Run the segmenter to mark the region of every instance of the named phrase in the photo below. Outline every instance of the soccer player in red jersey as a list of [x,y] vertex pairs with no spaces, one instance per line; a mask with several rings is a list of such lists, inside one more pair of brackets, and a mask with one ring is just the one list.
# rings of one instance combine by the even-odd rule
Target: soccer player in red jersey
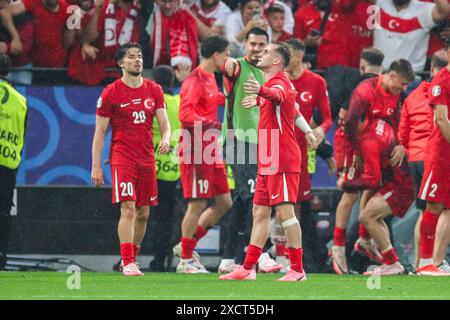
[[[307,122],[310,123],[315,110],[317,107],[323,120],[322,124],[313,130],[314,134],[317,139],[317,145],[323,141],[326,132],[331,126],[332,122],[326,82],[322,77],[308,70],[304,69],[303,64],[303,58],[305,51],[305,47],[302,41],[297,39],[291,39],[286,42],[291,51],[291,59],[286,71],[289,78],[293,84],[297,93],[296,98],[296,106],[301,112]],[[307,220],[311,213],[311,201],[312,197],[311,190],[311,182],[308,170],[308,145],[305,134],[299,128],[295,128],[296,139],[302,155],[301,162],[301,173],[300,184],[298,192],[297,203],[294,208],[296,217],[300,222],[300,210],[305,216]],[[277,262],[287,267],[287,262],[285,256],[285,239],[282,235],[278,235],[275,239],[277,258]],[[283,228],[278,228],[281,232]]]
[[[381,74],[383,70],[382,63],[384,55],[379,49],[369,47],[363,50],[360,57],[360,76],[347,87],[343,88],[339,93],[339,100],[340,108],[338,118],[338,127],[335,133],[334,142],[334,152],[338,174],[338,184],[345,180],[351,180],[358,177],[361,173],[362,168],[354,162],[355,153],[350,144],[344,132],[345,119],[350,103],[352,93],[359,84],[363,81]],[[333,238],[333,246],[330,253],[334,271],[338,274],[344,274],[348,273],[348,269],[346,253],[346,241],[347,225],[354,206],[358,200],[359,192],[351,192],[348,190],[343,190],[342,196],[336,209],[336,221]],[[364,194],[362,204],[364,205],[367,195]]]
[[[406,98],[402,108],[401,117],[398,134],[399,143],[404,147],[414,180],[415,191],[417,195],[422,183],[424,170],[424,164],[425,152],[434,124],[433,109],[429,103],[428,93],[431,83],[431,81],[422,81],[418,87]],[[414,231],[416,258],[416,269],[432,264],[433,250],[434,246],[424,246],[423,251],[421,253],[420,233],[422,218],[424,212],[426,208],[426,201],[416,198],[416,208],[420,210],[420,215],[415,227]],[[446,49],[442,49],[435,52],[431,57],[430,76],[434,77],[437,73],[448,65],[448,58]],[[443,228],[439,224],[450,224],[450,221],[447,221],[450,215],[441,215],[438,222],[437,229]],[[443,247],[439,244],[443,239],[438,236],[434,239],[434,245],[441,248]],[[446,265],[441,266],[444,270]],[[448,247],[444,247],[444,252]]]
[[[430,104],[433,108],[434,114],[434,126],[425,151],[424,168],[424,173],[420,193],[419,191],[420,198],[427,201],[426,209],[423,215],[421,226],[420,228],[421,252],[431,251],[435,243],[434,237],[444,237],[439,246],[434,246],[433,263],[417,269],[417,274],[444,275],[449,275],[450,273],[439,267],[447,265],[444,261],[446,250],[450,241],[450,226],[441,224],[441,228],[437,229],[439,217],[450,215],[450,177],[449,179],[450,166],[448,160],[450,156],[450,119],[448,114],[448,110],[450,106],[450,63],[444,68],[433,78],[428,94]],[[450,39],[447,39],[446,46],[447,53],[450,57]]]
[[[184,131],[179,144],[181,180],[184,197],[189,203],[182,224],[181,252],[176,252],[178,247],[174,248],[174,255],[182,255],[176,272],[185,273],[203,273],[207,272],[198,259],[193,257],[193,253],[198,241],[206,234],[208,229],[216,224],[220,219],[231,207],[232,203],[225,166],[220,156],[220,147],[221,123],[217,122],[217,116],[218,106],[226,101],[223,94],[219,92],[214,73],[220,70],[229,56],[229,43],[225,38],[218,36],[210,36],[201,43],[201,53],[204,58],[200,64],[184,81],[180,91],[181,100],[179,116]],[[214,199],[213,205],[205,209],[209,199]]]
[[[245,91],[250,95],[243,99],[243,107],[260,106],[260,117],[258,129],[258,171],[254,201],[252,234],[243,266],[228,274],[221,276],[220,280],[256,280],[256,274],[255,267],[269,234],[269,225],[272,208],[276,211],[287,236],[288,255],[290,260],[290,270],[279,281],[306,281],[306,275],[302,265],[302,258],[301,229],[299,223],[294,214],[294,205],[297,201],[301,164],[301,154],[295,136],[294,125],[299,119],[304,122],[302,126],[308,126],[304,118],[300,116],[295,107],[296,92],[288,77],[283,71],[288,64],[291,56],[289,48],[285,45],[280,43],[272,43],[263,50],[260,61],[257,66],[263,70],[267,81],[262,86],[254,79],[248,80],[244,85]],[[313,135],[309,127],[309,136]]]
[[[299,109],[307,122],[310,123],[316,107],[319,109],[322,119],[322,124],[313,130],[313,131],[319,145],[323,141],[326,132],[330,129],[332,122],[331,114],[326,82],[322,77],[317,74],[303,68],[302,62],[305,51],[305,47],[302,41],[296,39],[292,39],[286,42],[291,50],[291,59],[287,69],[287,73],[297,92],[296,99],[296,105]],[[298,202],[305,202],[311,200],[311,184],[308,172],[307,142],[304,134],[299,128],[295,128],[296,138],[303,156],[301,165],[302,169],[300,185],[298,197]],[[298,212],[300,208],[296,208]]]
[[97,102],[96,119],[96,126],[92,149],[92,181],[97,186],[104,184],[104,178],[100,163],[102,150],[107,129],[110,123],[112,128],[112,137],[110,153],[110,159],[112,179],[112,202],[120,205],[121,215],[118,227],[118,231],[123,268],[123,274],[127,276],[139,276],[143,275],[135,261],[146,230],[146,226],[150,211],[150,206],[156,206],[158,197],[155,160],[153,142],[153,116],[157,118],[161,134],[161,141],[157,151],[163,154],[169,152],[170,128],[165,108],[162,88],[155,83],[142,77],[143,62],[141,45],[134,43],[122,45],[116,56],[117,65],[121,68],[122,77],[106,87]]
[[375,118],[365,124],[364,132],[361,137],[360,149],[364,158],[364,168],[361,176],[353,180],[344,182],[342,186],[349,190],[370,190],[372,195],[360,213],[360,221],[368,232],[372,236],[381,252],[382,265],[374,270],[363,274],[395,275],[404,273],[404,268],[400,263],[390,240],[389,231],[384,219],[391,215],[403,217],[414,200],[413,180],[406,161],[397,164],[391,161],[391,154],[398,143],[395,130],[386,120]]
[[[400,59],[393,62],[386,74],[371,78],[364,81],[356,88],[352,95],[349,110],[345,119],[344,131],[351,147],[355,151],[354,162],[361,165],[365,156],[361,149],[362,136],[367,128],[374,120],[379,119],[390,121],[395,130],[398,126],[401,111],[399,102],[401,91],[406,89],[410,81],[414,80],[415,74],[410,63],[404,59]],[[377,250],[370,240],[370,235],[361,223],[360,228],[360,237],[355,245],[356,251],[360,251],[376,262],[381,262],[381,257]],[[401,146],[395,146],[392,152],[392,159],[394,163],[398,164],[402,162],[404,154],[402,150]],[[361,208],[364,208],[367,198],[362,198]],[[344,189],[346,184],[342,184]]]

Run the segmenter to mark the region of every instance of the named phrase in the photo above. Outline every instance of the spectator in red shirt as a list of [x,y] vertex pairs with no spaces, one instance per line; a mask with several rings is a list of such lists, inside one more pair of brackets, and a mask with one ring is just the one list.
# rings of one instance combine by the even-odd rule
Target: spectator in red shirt
[[107,68],[113,68],[116,66],[115,61],[115,54],[122,45],[131,42],[137,42],[139,39],[140,27],[139,4],[130,0],[106,0],[103,4],[100,2],[94,11],[90,20],[83,33],[81,40],[83,44],[87,43],[92,45],[98,49],[98,54],[94,54],[95,50],[90,48],[91,55],[88,57],[95,61],[93,67],[92,76],[96,76],[96,83],[100,79],[109,82],[110,78],[118,78],[118,73],[114,71],[108,71]]
[[285,20],[285,12],[284,8],[279,5],[275,4],[268,8],[265,12],[266,17],[272,30],[272,40],[277,41],[286,41],[293,37],[288,33],[284,30]]
[[31,51],[33,52],[31,59],[33,66],[40,67],[64,67],[66,63],[67,51],[63,45],[63,36],[69,14],[67,13],[68,3],[64,0],[23,0],[10,5],[8,9],[11,11],[14,16],[22,14],[27,11],[30,12],[33,18],[34,34],[34,42]]
[[64,45],[66,49],[70,51],[68,61],[68,68],[67,72],[69,77],[85,85],[99,85],[105,76],[104,69],[101,64],[96,62],[97,57],[99,53],[99,49],[91,44],[81,42],[83,32],[86,28],[94,15],[96,10],[101,10],[101,6],[94,6],[94,0],[77,0],[77,5],[76,9],[77,21],[69,21],[68,29],[66,31],[64,35]]
[[354,0],[342,0],[338,1],[332,0],[315,0],[308,5],[302,6],[296,13],[295,17],[296,23],[294,31],[294,37],[303,40],[305,43],[307,55],[317,55],[317,68],[325,68],[336,65],[350,66],[349,49],[349,36],[352,31],[350,20],[355,11],[358,1]]
[[[31,14],[27,13],[17,16],[13,18],[10,10],[3,10],[9,5],[10,1],[8,0],[0,0],[0,17],[2,25],[0,28],[0,53],[5,53],[10,55],[12,67],[17,68],[30,64],[29,50],[30,52],[33,42],[33,27]],[[13,71],[8,76],[9,81],[16,84],[31,84],[32,73],[28,71]]]
[[[171,66],[175,69],[178,81],[184,81],[179,77],[181,68],[189,71],[196,67],[198,63],[198,56],[199,44],[197,24],[195,20],[187,10],[180,8],[180,0],[155,0],[154,10],[149,17],[145,28],[146,32],[150,38],[150,53],[152,56],[153,66],[165,64]],[[186,77],[189,73],[184,73]]]

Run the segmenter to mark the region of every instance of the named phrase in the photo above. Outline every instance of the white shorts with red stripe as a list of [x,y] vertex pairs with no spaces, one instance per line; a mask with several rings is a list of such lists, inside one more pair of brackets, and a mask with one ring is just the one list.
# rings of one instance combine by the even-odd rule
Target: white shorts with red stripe
[[274,175],[257,175],[255,192],[253,201],[255,205],[268,206],[275,206],[282,203],[291,203],[295,204],[297,201],[300,179],[300,173],[279,173]]

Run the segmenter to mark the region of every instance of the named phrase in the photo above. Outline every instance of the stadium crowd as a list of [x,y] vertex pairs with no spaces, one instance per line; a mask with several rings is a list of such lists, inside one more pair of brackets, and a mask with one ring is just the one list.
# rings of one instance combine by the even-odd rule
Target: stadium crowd
[[[239,79],[250,74],[263,86],[263,75],[256,72],[257,57],[271,41],[285,42],[290,51],[285,72],[298,93],[297,102],[317,142],[317,154],[327,160],[331,171],[339,171],[338,187],[344,191],[337,209],[333,246],[330,251],[333,268],[339,274],[349,273],[348,258],[347,224],[353,206],[360,199],[360,225],[355,250],[382,267],[375,269],[382,274],[402,274],[404,270],[394,250],[388,218],[392,215],[402,217],[413,203],[416,194],[421,193],[416,205],[422,214],[416,225],[417,272],[424,275],[449,275],[450,268],[445,260],[449,239],[449,224],[448,198],[431,201],[436,191],[435,185],[450,185],[448,176],[436,179],[425,149],[429,140],[438,141],[432,107],[447,104],[436,97],[448,89],[449,78],[444,73],[447,67],[450,32],[450,3],[446,0],[265,0],[223,0],[157,0],[153,1],[111,0],[0,0],[0,53],[10,55],[13,67],[9,80],[14,84],[67,83],[88,86],[107,85],[118,78],[116,52],[129,42],[140,44],[145,68],[153,69],[153,79],[162,86],[167,105],[178,107],[181,102],[180,117],[181,125],[191,116],[184,105],[192,76],[199,64],[213,56],[215,46],[206,58],[203,53],[212,35],[221,35],[226,40],[232,57],[220,69],[216,64],[211,72],[221,71],[224,75],[220,82],[228,93],[224,119],[230,125],[239,126],[229,110],[239,95],[240,103],[246,99],[241,91],[247,79]],[[206,209],[206,201],[196,208],[191,202],[184,218],[195,215],[196,221],[183,222],[182,240],[173,250],[182,260],[176,271],[190,273],[206,272],[194,249],[199,239],[229,210],[236,217],[219,272],[235,272],[244,262],[244,245],[249,239],[238,240],[242,230],[249,238],[251,223],[234,212],[245,212],[250,219],[254,192],[239,185],[239,177],[256,176],[256,170],[232,167],[236,188],[233,198],[214,198],[220,203]],[[310,132],[299,125],[296,134],[302,157],[302,179],[295,212],[305,236],[315,240],[303,223],[311,214],[311,189],[307,158]],[[259,252],[259,270],[263,272],[288,271],[291,266],[287,258],[299,254],[286,246],[287,238],[283,231],[287,221],[275,221],[271,236],[275,249],[272,260],[268,253]],[[174,211],[172,199],[160,197],[160,214],[154,213],[165,231],[152,269],[162,271],[169,248],[168,234],[172,228],[162,216],[164,211]],[[158,177],[158,189],[173,194],[180,172],[175,177]],[[337,127],[334,142],[334,159],[325,135],[335,120]],[[172,128],[180,128],[176,113],[169,120]],[[181,98],[170,90],[173,86],[182,86]],[[48,77],[54,68],[63,72],[59,77]],[[445,123],[447,113],[434,114]],[[135,257],[140,246],[134,246],[135,256],[127,259],[128,265]],[[205,209],[209,220],[200,216]],[[244,141],[249,147],[256,141]],[[171,147],[178,142],[172,137]],[[441,82],[431,83],[431,77]]]

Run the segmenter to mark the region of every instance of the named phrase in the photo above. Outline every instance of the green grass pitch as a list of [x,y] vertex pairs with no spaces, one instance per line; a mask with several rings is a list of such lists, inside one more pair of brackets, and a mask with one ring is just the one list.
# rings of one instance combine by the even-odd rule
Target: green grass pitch
[[41,300],[92,299],[106,300],[117,299],[208,300],[286,300],[293,299],[297,300],[344,299],[430,299],[434,300],[441,299],[450,300],[450,277],[397,276],[381,277],[380,282],[372,281],[370,287],[377,287],[378,283],[380,288],[368,289],[368,277],[351,275],[343,276],[325,274],[308,274],[307,282],[287,283],[282,283],[274,281],[281,275],[267,274],[257,274],[257,281],[218,281],[218,274],[189,275],[172,273],[148,273],[143,277],[125,277],[119,273],[102,273],[84,272],[80,274],[80,289],[67,289],[67,283],[77,284],[73,278],[69,279],[70,274],[53,272],[0,272],[0,300],[37,299]]

